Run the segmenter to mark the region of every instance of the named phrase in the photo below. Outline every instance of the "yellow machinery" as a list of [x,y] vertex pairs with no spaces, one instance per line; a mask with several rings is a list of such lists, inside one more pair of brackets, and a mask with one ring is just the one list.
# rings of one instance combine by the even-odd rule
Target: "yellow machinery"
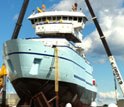
[[0,107],[6,107],[7,106],[6,103],[6,78],[7,74],[6,69],[4,64],[3,63],[0,73],[0,89],[1,93],[0,94],[2,94],[2,104],[1,102]]
[[45,10],[45,5],[42,5],[43,10],[42,8],[41,10],[38,6],[37,9],[37,10],[39,13],[43,13]]
[[5,65],[3,63],[0,73],[0,91],[2,89],[4,82],[4,78],[7,74],[5,67]]

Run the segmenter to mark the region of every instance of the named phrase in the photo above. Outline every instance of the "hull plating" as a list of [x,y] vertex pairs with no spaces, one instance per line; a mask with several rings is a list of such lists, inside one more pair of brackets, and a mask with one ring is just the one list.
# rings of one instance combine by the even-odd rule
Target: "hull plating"
[[[17,79],[12,82],[13,85],[16,90],[16,91],[21,99],[29,99],[29,101],[31,100],[32,96],[38,95],[36,94],[42,92],[43,92],[47,99],[48,100],[52,99],[55,95],[55,91],[54,87],[55,89],[54,81],[44,80],[38,79],[24,78],[20,78],[22,79]],[[79,86],[78,85],[64,82],[60,82],[59,85],[59,103],[60,101],[59,105],[63,105],[65,107],[65,103],[66,104],[70,102],[73,106],[73,107],[77,107],[77,105],[80,105],[79,107],[83,107],[81,105],[90,105],[90,104],[94,98],[96,97],[96,93],[88,90],[83,87]],[[52,102],[51,105],[54,105],[54,102]],[[91,99],[92,97],[93,99]]]
[[[10,40],[12,41],[7,41],[4,45],[4,51],[3,49],[4,57],[4,61],[7,69],[9,73],[10,79],[12,82],[15,89],[19,95],[21,97],[25,96],[24,92],[28,93],[28,89],[31,94],[36,94],[36,88],[37,89],[43,90],[47,90],[48,87],[53,87],[54,85],[53,81],[54,81],[55,76],[54,67],[54,60],[55,58],[54,54],[54,50],[53,48],[44,46],[43,43],[35,41],[29,40]],[[59,70],[60,92],[60,96],[63,95],[63,97],[67,96],[62,94],[61,95],[61,90],[63,94],[66,91],[70,93],[71,92],[71,97],[66,98],[64,99],[66,99],[70,98],[69,102],[72,102],[74,96],[77,95],[77,97],[82,104],[85,104],[89,105],[90,104],[92,99],[94,100],[96,96],[95,95],[97,91],[96,87],[92,84],[93,79],[92,72],[92,68],[90,64],[86,63],[86,61],[78,54],[73,50],[70,48],[66,46],[60,46],[58,47],[59,53]],[[67,91],[66,89],[64,92],[64,86],[72,90]],[[49,82],[47,86],[44,86],[45,82],[46,83]],[[32,86],[36,87],[35,90]],[[24,90],[19,90],[22,88]],[[25,86],[29,88],[25,88],[25,87]],[[43,87],[42,89],[39,87]],[[64,98],[63,98],[60,100],[63,100]]]

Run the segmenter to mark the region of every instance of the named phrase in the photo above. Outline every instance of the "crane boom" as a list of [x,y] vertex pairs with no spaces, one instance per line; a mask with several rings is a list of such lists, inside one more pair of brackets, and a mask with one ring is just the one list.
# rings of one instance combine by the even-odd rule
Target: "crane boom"
[[89,0],[85,0],[87,6],[89,10],[95,25],[99,34],[100,38],[102,42],[106,52],[108,56],[108,58],[112,67],[113,72],[117,79],[120,86],[121,90],[123,94],[124,97],[124,83],[119,70],[114,57],[111,52],[108,45],[104,35],[100,26],[98,22],[94,12],[90,4]]
[[29,0],[24,0],[20,13],[15,27],[13,34],[11,39],[17,39],[19,33],[22,23],[24,16],[28,6]]

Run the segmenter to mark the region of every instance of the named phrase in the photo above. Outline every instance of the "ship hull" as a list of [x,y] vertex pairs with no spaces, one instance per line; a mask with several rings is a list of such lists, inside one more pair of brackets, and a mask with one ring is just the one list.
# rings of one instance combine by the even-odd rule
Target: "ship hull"
[[[23,101],[27,101],[27,105],[29,104],[32,98],[32,96],[35,96],[41,92],[43,92],[45,96],[48,101],[54,97],[55,97],[56,93],[55,95],[55,81],[44,80],[40,79],[23,78],[19,79],[12,81],[12,83],[16,91],[21,99],[27,99]],[[85,104],[85,107],[89,107],[91,102],[93,101],[91,100],[95,100],[90,98],[95,98],[96,96],[96,92],[91,92],[93,91],[88,90],[84,87],[79,86],[79,85],[63,82],[59,82],[59,93],[58,91],[59,99],[59,105],[63,106],[64,107],[67,103],[71,103],[73,106],[74,107],[84,107]],[[50,104],[54,106],[55,102],[54,101]]]
[[[21,99],[25,98],[26,99],[30,99],[37,94],[41,92],[43,92],[48,100],[55,96],[55,90],[54,92],[55,82],[54,84],[55,78],[55,52],[54,48],[50,47],[46,47],[42,42],[35,41],[33,40],[29,40],[23,39],[25,40],[13,40],[7,41],[4,45],[3,53],[4,57],[4,62],[6,66],[7,71],[11,81],[17,93]],[[92,66],[82,57],[79,54],[69,47],[65,46],[58,46],[58,50],[59,70],[59,94],[60,98],[59,100],[64,103],[64,105],[69,102],[76,106],[79,105],[79,107],[83,107],[80,105],[85,105],[90,106],[91,102],[95,100],[97,89],[95,85],[93,85],[92,81],[94,80],[92,74]]]

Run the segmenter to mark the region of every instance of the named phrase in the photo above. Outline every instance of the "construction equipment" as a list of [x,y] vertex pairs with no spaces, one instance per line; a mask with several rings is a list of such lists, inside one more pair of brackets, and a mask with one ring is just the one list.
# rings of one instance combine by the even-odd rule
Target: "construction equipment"
[[3,63],[0,73],[0,91],[3,86],[4,82],[4,76],[8,75],[7,74],[5,67],[5,65]]
[[[0,90],[3,90],[1,91],[2,93],[2,107],[5,107],[6,105],[6,77],[7,73],[5,67],[5,66],[3,63],[0,73]],[[29,0],[24,0],[24,2],[22,6],[22,9],[21,9],[19,17],[16,25],[11,39],[17,39],[19,33],[22,23],[26,10],[29,2]]]
[[[21,27],[24,16],[29,2],[29,0],[24,0],[24,2],[21,10],[20,13],[18,20],[16,25],[11,39],[17,39],[20,29],[20,27]],[[5,70],[5,66],[4,63],[1,69],[0,76],[0,90],[2,88],[4,81],[3,77],[7,75],[6,68]]]
[[112,67],[113,71],[114,74],[118,81],[120,87],[123,94],[124,97],[124,82],[122,78],[119,70],[114,57],[111,52],[108,45],[104,35],[99,24],[97,20],[97,17],[96,17],[92,8],[90,4],[89,0],[85,0],[86,3],[91,15],[95,25],[99,34],[100,38],[102,42],[106,52],[108,56],[108,58]]
[[43,13],[45,10],[45,5],[42,5],[42,9],[41,10],[38,6],[37,9],[37,10],[39,13]]
[[0,106],[5,107],[6,105],[6,79],[7,73],[5,67],[5,65],[3,63],[0,73],[0,90],[3,90],[1,91],[2,97],[2,105]]

